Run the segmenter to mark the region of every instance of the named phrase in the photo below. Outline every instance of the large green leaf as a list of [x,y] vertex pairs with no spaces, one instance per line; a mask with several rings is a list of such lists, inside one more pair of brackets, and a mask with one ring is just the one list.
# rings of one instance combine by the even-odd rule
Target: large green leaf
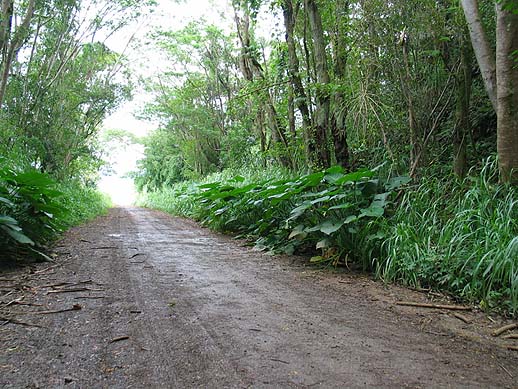
[[407,176],[397,176],[399,177],[394,177],[389,180],[385,186],[388,191],[391,191],[400,187],[401,186],[411,182],[411,178]]
[[23,244],[27,244],[34,245],[34,242],[22,232],[21,233],[21,229],[17,228],[13,228],[13,226],[9,225],[0,225],[0,229],[4,230],[4,231],[16,241],[19,243]]
[[14,203],[8,199],[3,197],[0,197],[0,203],[3,203],[9,206],[10,207],[14,207]]
[[320,231],[328,235],[330,235],[337,231],[341,228],[344,223],[343,221],[329,220],[330,221],[325,221],[318,226]]
[[288,219],[289,220],[294,220],[296,219],[305,213],[306,210],[312,206],[312,202],[308,201],[304,201],[301,205],[295,208],[291,211],[290,216]]

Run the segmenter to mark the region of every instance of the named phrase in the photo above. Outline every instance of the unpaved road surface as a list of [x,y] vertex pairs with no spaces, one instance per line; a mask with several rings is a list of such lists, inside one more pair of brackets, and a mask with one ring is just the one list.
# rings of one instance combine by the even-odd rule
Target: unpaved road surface
[[450,311],[397,306],[397,300],[426,301],[432,296],[393,286],[388,287],[359,274],[335,274],[304,266],[301,258],[270,256],[243,246],[242,242],[210,232],[190,221],[174,218],[159,212],[135,208],[116,208],[107,215],[69,232],[56,247],[56,263],[3,272],[0,276],[0,386],[8,388],[325,388],[341,387],[518,387],[518,352],[506,349],[517,341],[491,337],[489,332],[505,323],[503,319],[474,312],[463,312],[466,324]]

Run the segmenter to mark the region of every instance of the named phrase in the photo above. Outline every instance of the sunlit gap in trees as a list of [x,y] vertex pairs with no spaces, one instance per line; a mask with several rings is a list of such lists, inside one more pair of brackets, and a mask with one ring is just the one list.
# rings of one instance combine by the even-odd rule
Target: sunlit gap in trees
[[125,206],[132,205],[136,199],[136,190],[130,173],[137,171],[137,161],[143,157],[144,146],[138,140],[139,138],[134,134],[137,122],[133,123],[127,114],[125,124],[134,131],[118,130],[104,130],[101,137],[101,142],[103,145],[103,158],[105,165],[101,170],[101,178],[98,184],[99,189],[110,196],[114,205],[121,206]]

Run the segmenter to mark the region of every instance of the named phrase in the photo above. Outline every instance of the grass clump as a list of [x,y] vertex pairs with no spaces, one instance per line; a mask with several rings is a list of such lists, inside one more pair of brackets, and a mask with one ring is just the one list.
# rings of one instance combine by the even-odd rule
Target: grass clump
[[497,184],[497,169],[495,163],[488,163],[479,177],[471,177],[460,183],[438,179],[428,179],[410,191],[406,191],[394,215],[385,222],[384,230],[387,236],[382,247],[382,255],[376,265],[376,275],[387,281],[393,281],[416,287],[434,288],[447,291],[465,300],[478,302],[483,308],[501,307],[515,315],[518,313],[518,191],[516,187]]

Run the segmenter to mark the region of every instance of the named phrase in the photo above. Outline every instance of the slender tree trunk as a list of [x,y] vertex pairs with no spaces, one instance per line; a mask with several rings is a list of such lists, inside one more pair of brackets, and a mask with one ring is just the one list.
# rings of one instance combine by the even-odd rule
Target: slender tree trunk
[[[261,66],[257,60],[252,54],[250,31],[250,21],[249,10],[245,8],[243,18],[240,18],[236,9],[234,9],[236,25],[241,45],[240,67],[244,77],[247,81],[252,82],[255,80],[265,80],[264,72]],[[258,117],[262,124],[261,127],[266,123],[270,131],[270,139],[273,144],[277,144],[281,142],[287,147],[287,141],[279,122],[279,118],[276,111],[272,97],[269,88],[259,92],[259,96],[261,107],[258,112],[262,113]],[[282,156],[277,159],[284,166],[290,166],[290,160]],[[264,120],[264,113],[266,113],[266,120]],[[263,135],[265,138],[265,131],[262,130]]]
[[[2,29],[6,28],[2,33],[2,41],[0,43],[3,47],[2,64],[2,71],[0,83],[0,106],[3,104],[7,85],[13,61],[21,48],[23,43],[27,36],[31,21],[34,15],[35,10],[36,0],[30,0],[27,6],[26,13],[21,23],[14,32],[6,31],[11,29],[11,21],[13,13],[13,1],[4,1],[2,5],[2,19],[7,18],[6,25],[4,25],[4,20],[1,21]],[[4,13],[4,5],[6,5],[5,14]]]
[[300,75],[299,64],[299,60],[297,56],[296,47],[294,37],[295,17],[292,0],[283,0],[282,5],[285,26],[286,32],[285,36],[288,50],[289,63],[288,72],[290,80],[290,85],[293,91],[294,96],[293,100],[301,114],[303,123],[303,131],[306,148],[306,154],[308,162],[315,147],[312,137],[309,136],[309,132],[311,127],[311,117],[307,102],[308,97],[304,89]]
[[407,100],[408,122],[410,134],[410,175],[413,176],[417,171],[421,153],[421,137],[418,130],[414,105],[414,99],[410,87],[411,77],[409,60],[408,55],[408,37],[404,36],[402,39],[402,47],[404,67],[404,73],[401,78],[402,90],[404,95]]
[[465,177],[467,170],[467,143],[470,132],[469,110],[470,102],[472,78],[471,74],[472,72],[471,53],[469,49],[466,34],[461,37],[461,61],[459,73],[457,76],[457,97],[456,120],[454,129],[453,144],[454,155],[453,164],[453,168],[455,175],[461,179]]
[[468,26],[471,40],[474,50],[482,75],[486,91],[490,99],[495,112],[497,111],[496,73],[495,54],[491,48],[482,24],[478,6],[478,0],[461,0],[461,3]]
[[317,81],[316,104],[314,123],[316,140],[315,138],[318,149],[317,163],[325,167],[329,167],[332,159],[330,151],[332,147],[329,127],[330,107],[331,101],[329,91],[326,90],[330,82],[330,78],[328,70],[326,48],[321,17],[315,0],[305,0],[304,2],[311,30],[315,60],[315,68]]
[[518,184],[518,55],[518,15],[504,8],[503,3],[497,3],[497,48],[496,52],[497,86],[497,147],[499,160],[500,174],[502,181]]
[[[349,167],[349,153],[347,141],[347,128],[346,124],[347,110],[344,93],[339,90],[333,94],[333,107],[331,128],[334,147],[334,152],[337,164],[344,167]],[[335,76],[338,82],[345,81],[347,60],[346,35],[345,21],[349,10],[349,5],[348,1],[339,1],[336,5],[336,10],[335,31],[333,35],[334,69]]]

